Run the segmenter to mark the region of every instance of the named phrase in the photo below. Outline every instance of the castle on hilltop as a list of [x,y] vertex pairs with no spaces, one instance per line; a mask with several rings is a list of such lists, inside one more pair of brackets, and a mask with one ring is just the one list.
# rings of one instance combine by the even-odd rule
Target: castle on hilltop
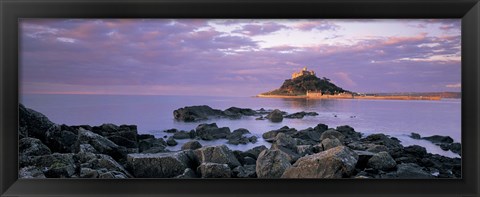
[[313,71],[309,71],[308,72],[307,67],[304,67],[301,71],[297,72],[294,72],[292,75],[292,79],[294,79],[300,77],[300,76],[313,75],[315,76],[315,72]]

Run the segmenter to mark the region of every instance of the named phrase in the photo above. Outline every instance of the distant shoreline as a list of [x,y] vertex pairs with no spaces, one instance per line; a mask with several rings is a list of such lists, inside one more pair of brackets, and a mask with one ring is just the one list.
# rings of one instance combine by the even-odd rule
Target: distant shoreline
[[439,100],[443,99],[439,96],[403,96],[405,95],[396,96],[394,95],[390,96],[384,95],[386,96],[362,96],[340,95],[332,95],[314,96],[300,95],[296,96],[282,95],[272,95],[258,94],[260,95],[256,95],[256,97],[263,98],[298,98],[319,99],[354,99],[375,100]]

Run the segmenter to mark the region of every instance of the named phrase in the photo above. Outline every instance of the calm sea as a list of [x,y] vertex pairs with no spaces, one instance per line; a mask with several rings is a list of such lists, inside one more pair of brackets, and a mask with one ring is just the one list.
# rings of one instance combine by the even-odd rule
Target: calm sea
[[[254,135],[258,136],[260,141],[255,144],[241,145],[228,145],[231,149],[244,150],[260,145],[271,146],[261,138],[261,133],[286,126],[293,127],[299,130],[314,126],[320,123],[327,124],[330,128],[342,125],[350,125],[357,131],[366,135],[374,133],[383,133],[400,139],[403,145],[411,145],[415,144],[426,147],[428,152],[435,153],[451,157],[458,157],[458,155],[451,152],[445,151],[425,140],[415,140],[408,137],[411,132],[416,132],[423,136],[440,135],[450,136],[457,142],[461,141],[461,99],[446,99],[438,101],[428,101],[364,100],[329,100],[240,97],[177,96],[135,96],[113,95],[47,95],[27,94],[21,96],[21,102],[27,107],[43,113],[52,121],[59,124],[76,125],[84,124],[93,125],[99,125],[104,123],[125,124],[136,124],[140,133],[149,133],[161,137],[166,135],[163,130],[174,128],[185,130],[194,129],[198,124],[206,122],[210,123],[216,122],[219,127],[227,126],[231,129],[246,128]],[[252,117],[245,117],[239,120],[217,119],[202,122],[188,123],[178,122],[173,119],[173,110],[190,105],[206,105],[223,110],[232,106],[245,108],[260,109],[279,109],[291,113],[301,111],[315,111],[320,115],[301,119],[285,119],[280,123],[256,120]],[[225,143],[225,139],[201,143],[204,145],[211,145]],[[181,144],[188,140],[179,140],[179,145],[168,149],[178,150]]]

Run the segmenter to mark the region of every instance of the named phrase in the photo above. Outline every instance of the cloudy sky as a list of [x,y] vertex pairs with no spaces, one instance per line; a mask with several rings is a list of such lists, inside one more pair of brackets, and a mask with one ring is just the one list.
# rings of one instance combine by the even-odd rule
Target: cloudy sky
[[31,94],[96,94],[149,95],[211,95],[250,96],[277,88],[294,72],[305,66],[316,72],[318,77],[326,77],[345,89],[357,92],[412,92],[461,91],[461,52],[460,19],[428,20],[285,20],[214,20],[184,19],[180,20],[160,19],[143,20],[139,19],[75,20],[57,19],[25,19],[20,21],[21,38],[20,45],[21,92]]

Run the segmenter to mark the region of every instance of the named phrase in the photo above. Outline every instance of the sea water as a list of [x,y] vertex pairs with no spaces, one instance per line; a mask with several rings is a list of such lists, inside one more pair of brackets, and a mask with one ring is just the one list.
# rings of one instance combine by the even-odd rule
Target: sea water
[[[76,125],[86,124],[94,126],[105,123],[137,125],[139,133],[154,134],[157,138],[172,135],[163,132],[164,130],[174,128],[188,131],[196,128],[197,124],[214,122],[220,127],[229,127],[232,131],[239,128],[246,128],[259,139],[258,143],[243,145],[226,145],[235,150],[244,150],[260,145],[271,146],[262,139],[261,135],[265,132],[286,126],[295,128],[299,130],[315,126],[320,123],[326,124],[332,128],[343,125],[349,125],[365,136],[374,133],[382,133],[399,139],[404,146],[416,144],[425,147],[429,153],[439,154],[450,157],[460,157],[451,151],[444,151],[428,141],[412,139],[408,136],[413,132],[418,133],[422,136],[440,135],[452,137],[455,142],[461,142],[461,99],[444,99],[436,101],[416,100],[363,100],[341,99],[292,99],[278,98],[191,96],[156,96],[134,95],[59,95],[23,94],[19,101],[27,107],[43,113],[52,121],[59,124]],[[242,108],[261,109],[278,109],[291,113],[302,111],[317,112],[319,116],[307,116],[302,119],[285,119],[279,123],[273,123],[267,120],[255,120],[255,117],[244,117],[236,120],[224,119],[212,119],[205,121],[190,123],[176,121],[173,117],[173,111],[179,108],[193,105],[207,105],[214,108],[223,110],[233,106]],[[212,141],[201,141],[202,145],[209,145],[226,144],[226,140],[216,140]],[[180,145],[189,140],[179,140],[179,145],[168,148],[172,150],[180,150]]]

